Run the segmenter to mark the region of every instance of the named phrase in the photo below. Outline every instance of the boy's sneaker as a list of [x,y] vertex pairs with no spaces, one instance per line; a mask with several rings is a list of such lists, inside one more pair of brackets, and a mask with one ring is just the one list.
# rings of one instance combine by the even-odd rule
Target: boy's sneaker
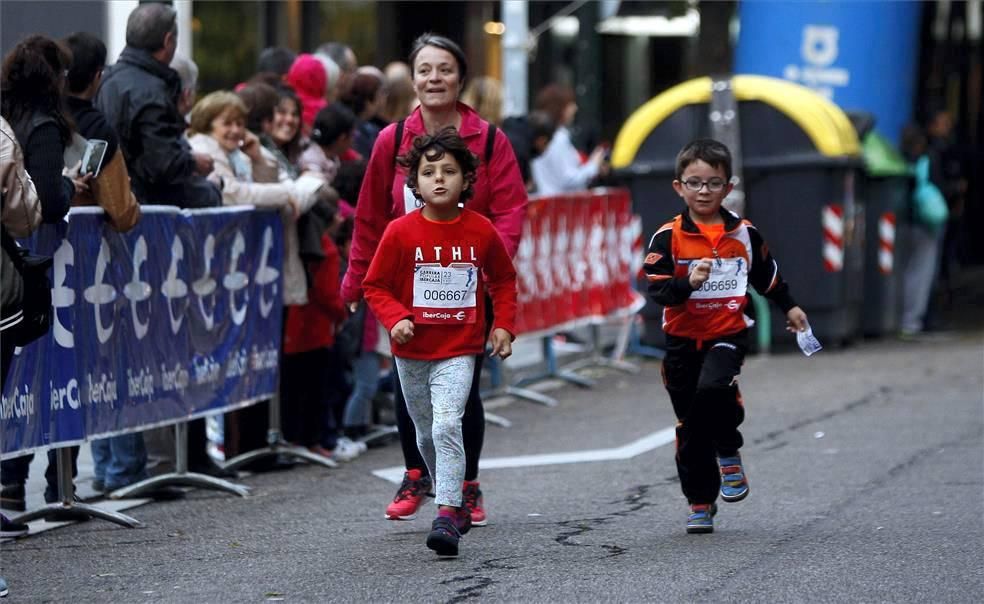
[[478,481],[467,481],[466,479],[463,483],[462,495],[463,493],[462,507],[469,512],[472,526],[487,526],[487,516],[484,507],[483,495]]
[[440,515],[432,522],[432,529],[429,534],[426,541],[427,547],[433,550],[440,556],[458,556],[458,545],[460,540],[461,534],[457,526],[457,522],[450,517],[444,515]]
[[11,511],[22,512],[26,511],[25,488],[23,484],[4,486],[0,490],[0,508]]
[[360,455],[368,451],[368,446],[363,442],[358,440],[354,440],[346,436],[338,437],[338,444],[344,444],[345,447],[356,451]]
[[688,518],[687,525],[687,533],[712,533],[714,529],[713,522],[713,517],[717,511],[716,504],[695,504],[691,505],[691,512]]
[[425,496],[431,487],[431,480],[429,476],[422,476],[421,469],[410,469],[405,472],[403,480],[393,501],[387,506],[385,518],[391,520],[413,520]]
[[744,471],[740,455],[736,455],[732,457],[725,457],[719,458],[719,463],[721,475],[721,486],[720,491],[722,499],[727,502],[737,502],[742,500],[748,495],[749,487]]
[[22,523],[16,523],[7,518],[5,515],[0,514],[0,538],[16,538],[26,535],[29,531],[29,525]]

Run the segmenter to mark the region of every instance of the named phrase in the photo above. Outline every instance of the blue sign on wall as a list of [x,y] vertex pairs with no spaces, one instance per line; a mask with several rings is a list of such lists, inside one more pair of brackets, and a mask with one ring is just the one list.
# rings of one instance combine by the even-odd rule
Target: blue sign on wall
[[859,110],[873,113],[877,119],[876,130],[897,144],[903,128],[912,118],[915,79],[917,74],[921,2],[834,2],[744,1],[739,6],[740,33],[735,60],[735,73],[750,73],[782,78],[807,86],[830,99],[846,111]]
[[120,234],[110,228],[101,214],[74,208],[67,223],[44,226],[29,244],[34,251],[55,258],[51,273],[54,320],[50,334],[19,351],[7,377],[0,406],[0,456],[168,423],[261,400],[276,393],[281,336],[283,241],[279,213],[255,211],[247,207],[184,211],[174,207],[145,207],[141,221],[132,231]]

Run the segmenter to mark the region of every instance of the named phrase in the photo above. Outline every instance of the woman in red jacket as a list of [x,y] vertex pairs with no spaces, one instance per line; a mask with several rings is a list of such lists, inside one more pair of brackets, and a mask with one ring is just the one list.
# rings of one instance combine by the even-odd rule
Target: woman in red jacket
[[[418,209],[420,203],[405,184],[406,168],[397,164],[396,158],[409,150],[415,137],[435,134],[447,126],[454,126],[470,150],[480,161],[468,209],[489,218],[511,257],[518,247],[527,201],[527,195],[511,144],[505,135],[480,118],[475,111],[457,100],[467,74],[467,64],[461,47],[443,36],[424,34],[416,40],[409,58],[415,90],[421,105],[407,118],[382,130],[374,145],[357,206],[354,235],[348,269],[342,283],[342,298],[351,304],[362,297],[362,282],[385,229],[392,220]],[[408,415],[401,388],[397,382],[395,388],[398,425],[407,472],[396,496],[386,510],[386,518],[394,520],[412,519],[432,484],[417,447],[413,424]],[[466,462],[464,494],[474,525],[483,526],[487,521],[477,478],[479,461],[484,435],[484,411],[478,390],[483,356],[479,354],[476,359],[472,386],[462,423]]]

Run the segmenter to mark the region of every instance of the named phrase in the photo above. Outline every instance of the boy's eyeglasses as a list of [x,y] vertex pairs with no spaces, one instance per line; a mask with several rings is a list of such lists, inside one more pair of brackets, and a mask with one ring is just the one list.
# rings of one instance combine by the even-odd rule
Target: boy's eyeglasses
[[683,181],[684,186],[689,190],[695,192],[700,192],[705,185],[710,192],[719,192],[723,190],[726,184],[725,180],[717,178],[714,178],[708,181],[703,181],[696,178],[694,178]]

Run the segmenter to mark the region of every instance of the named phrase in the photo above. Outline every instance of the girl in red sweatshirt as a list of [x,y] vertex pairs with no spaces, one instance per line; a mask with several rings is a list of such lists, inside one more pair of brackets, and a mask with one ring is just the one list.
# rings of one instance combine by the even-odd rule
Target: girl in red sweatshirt
[[432,476],[436,477],[436,499],[439,509],[426,544],[440,555],[457,555],[460,536],[470,528],[470,514],[462,508],[462,483],[465,467],[461,420],[471,387],[475,358],[485,350],[485,298],[483,288],[488,287],[495,319],[490,338],[492,356],[510,357],[516,310],[516,274],[508,252],[490,220],[461,206],[471,195],[479,162],[452,126],[432,136],[418,137],[402,163],[408,167],[407,185],[424,206],[388,224],[362,286],[370,308],[391,335],[393,353],[408,408],[416,430],[418,447]]

